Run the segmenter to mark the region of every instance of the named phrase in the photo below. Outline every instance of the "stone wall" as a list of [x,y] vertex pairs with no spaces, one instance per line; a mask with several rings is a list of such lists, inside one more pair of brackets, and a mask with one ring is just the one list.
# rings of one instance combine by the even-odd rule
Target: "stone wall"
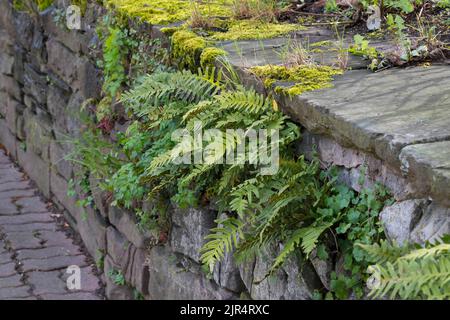
[[[68,185],[77,169],[63,158],[71,149],[63,142],[66,136],[76,136],[81,125],[76,116],[84,100],[101,97],[101,72],[96,66],[99,41],[95,32],[95,22],[101,19],[105,9],[90,3],[83,18],[82,31],[70,31],[58,25],[54,18],[55,11],[68,5],[67,1],[56,1],[56,5],[37,15],[14,11],[9,0],[0,0],[0,142],[36,183],[43,195],[56,203],[72,226],[80,235],[89,252],[103,269],[107,296],[111,299],[134,299],[136,290],[148,299],[235,299],[246,297],[257,299],[310,299],[315,289],[329,286],[329,273],[333,266],[320,260],[304,261],[300,255],[294,257],[274,276],[264,279],[272,258],[281,249],[277,247],[238,267],[231,256],[227,256],[210,277],[205,275],[199,262],[199,251],[210,228],[214,226],[217,212],[206,208],[182,210],[173,206],[169,211],[172,222],[169,240],[165,246],[153,246],[153,236],[138,229],[132,214],[118,208],[109,206],[102,194],[94,191],[96,209],[82,209],[76,205],[76,199],[67,195]],[[342,170],[342,179],[356,188],[361,167],[368,164],[367,183],[379,180],[393,189],[398,202],[383,212],[382,219],[388,223],[387,232],[390,239],[409,239],[422,241],[448,231],[448,209],[424,199],[409,199],[405,179],[374,156],[351,148],[345,148],[331,138],[305,133],[306,137],[299,146],[299,151],[308,153],[312,145],[318,145],[318,151],[324,163],[338,165]],[[127,284],[122,286],[114,283],[108,273],[121,270]],[[98,190],[95,179],[91,179],[92,190]],[[151,35],[162,36],[161,32],[152,32]]]

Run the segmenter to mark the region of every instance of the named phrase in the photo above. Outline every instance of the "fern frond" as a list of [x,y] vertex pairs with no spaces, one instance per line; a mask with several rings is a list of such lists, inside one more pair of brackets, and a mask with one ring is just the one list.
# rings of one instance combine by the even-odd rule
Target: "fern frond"
[[231,217],[221,220],[217,220],[218,227],[211,229],[211,233],[204,239],[210,240],[201,248],[201,261],[210,268],[211,273],[212,272],[217,262],[224,258],[226,252],[230,252],[238,246],[239,241],[244,239],[244,235],[242,230],[244,225],[241,220]]
[[400,247],[396,245],[391,245],[387,240],[381,240],[380,244],[366,245],[359,243],[355,245],[360,247],[368,254],[369,260],[375,264],[382,264],[388,262],[392,263],[398,260],[398,259],[411,251],[411,246],[404,246]]
[[270,110],[271,106],[270,101],[260,94],[253,90],[239,90],[237,91],[228,91],[224,92],[216,97],[219,103],[221,110],[234,110],[244,112],[242,113],[256,114],[260,113],[264,111]]
[[450,244],[447,244],[443,243],[429,248],[424,248],[415,250],[408,254],[402,256],[401,259],[408,260],[423,259],[427,259],[431,258],[448,253],[450,252]]
[[308,257],[315,248],[316,248],[318,240],[325,230],[326,230],[332,226],[332,223],[328,223],[321,225],[313,227],[313,226],[303,228],[296,230],[285,244],[283,249],[275,260],[269,272],[269,273],[273,273],[277,269],[284,263],[289,255],[299,246],[301,246],[303,253]]
[[408,260],[400,259],[394,263],[388,262],[384,265],[377,265],[372,269],[375,270],[378,281],[372,290],[370,296],[376,298],[389,294],[391,299],[398,297],[406,299],[421,297],[428,299],[446,299],[450,297],[450,257],[445,255],[435,259]]

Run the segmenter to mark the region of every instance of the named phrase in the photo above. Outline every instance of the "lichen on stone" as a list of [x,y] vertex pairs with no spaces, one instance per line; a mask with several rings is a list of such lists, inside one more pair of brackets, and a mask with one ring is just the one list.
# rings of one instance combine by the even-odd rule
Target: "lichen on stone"
[[173,34],[172,39],[172,57],[177,60],[180,68],[188,68],[194,71],[198,65],[200,60],[200,56],[202,52],[207,46],[207,41],[203,38],[191,31],[185,30],[179,30]]
[[203,69],[214,66],[214,63],[218,57],[227,55],[227,53],[225,50],[215,47],[206,47],[201,54],[200,59],[200,64]]
[[291,32],[305,29],[306,28],[298,24],[269,23],[258,20],[234,20],[230,21],[228,30],[225,32],[216,32],[210,37],[215,40],[256,40],[272,38],[279,36],[285,35]]
[[[131,17],[137,17],[152,24],[158,24],[163,25],[180,21],[186,21],[191,15],[193,7],[192,4],[192,0],[106,0],[106,2],[125,14]],[[201,14],[207,16],[231,16],[231,0],[216,0],[212,1],[196,1]]]
[[[257,66],[250,69],[251,72],[263,79],[266,87],[271,88],[278,81],[287,83],[287,86],[275,86],[275,92],[284,93],[290,95],[299,95],[305,92],[320,89],[332,87],[333,76],[343,74],[342,70],[327,66],[306,65],[291,67],[272,65],[268,65],[264,66]],[[291,86],[290,83],[294,83]]]

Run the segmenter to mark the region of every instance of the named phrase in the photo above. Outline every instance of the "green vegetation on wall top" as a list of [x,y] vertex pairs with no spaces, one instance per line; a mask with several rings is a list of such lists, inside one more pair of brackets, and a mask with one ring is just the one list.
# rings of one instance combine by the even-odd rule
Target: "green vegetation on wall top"
[[[191,15],[193,7],[193,2],[185,0],[106,0],[106,2],[125,14],[131,17],[136,17],[152,24],[167,24],[175,22],[186,21]],[[231,14],[230,8],[231,0],[215,0],[213,1],[204,1],[198,2],[198,6],[201,13],[207,16],[214,16],[229,17]]]

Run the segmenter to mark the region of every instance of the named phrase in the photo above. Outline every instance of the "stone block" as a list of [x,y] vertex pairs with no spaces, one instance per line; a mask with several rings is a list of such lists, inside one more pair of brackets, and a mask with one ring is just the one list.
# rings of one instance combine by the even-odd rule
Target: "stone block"
[[14,58],[15,57],[2,52],[0,54],[0,73],[7,75],[13,75]]
[[[2,54],[14,55],[14,43],[10,34],[7,33],[5,29],[1,28],[0,29],[0,52],[4,53]],[[0,13],[0,15],[4,14],[5,13]],[[1,16],[0,19],[1,21]]]
[[82,213],[76,217],[77,221],[77,228],[80,235],[87,249],[93,258],[98,259],[101,254],[106,251],[106,235],[107,225],[105,221],[98,212],[90,208],[85,208],[78,212]]
[[24,68],[24,89],[23,89],[26,94],[31,95],[35,99],[37,103],[41,105],[45,105],[47,101],[47,92],[48,88],[47,79],[45,75],[38,72],[32,65],[27,63]]
[[25,150],[21,148],[17,148],[17,152],[18,160],[20,165],[28,175],[37,185],[39,189],[43,194],[46,197],[50,198],[50,167],[49,163],[44,160],[29,149]]
[[15,99],[19,101],[21,101],[22,94],[20,86],[18,82],[11,76],[0,74],[0,91],[2,91],[6,92]]
[[54,38],[50,38],[46,43],[48,55],[48,68],[57,75],[65,82],[70,85],[77,79],[77,65],[79,57],[72,52],[62,44]]
[[128,211],[114,206],[110,206],[108,212],[109,219],[110,223],[116,227],[130,242],[132,242],[135,247],[140,248],[146,248],[152,238],[152,234],[150,232],[141,230],[137,225],[137,220],[134,213]]
[[49,155],[50,143],[53,138],[51,128],[51,120],[48,114],[44,113],[37,114],[33,114],[30,110],[26,109],[24,113],[25,126],[26,136],[26,144],[27,150],[31,151],[43,159],[44,161],[49,162],[50,158]]
[[238,297],[231,292],[219,287],[215,282],[207,279],[206,275],[201,272],[200,266],[181,256],[175,254],[167,247],[158,246],[151,249],[150,254],[148,259],[150,276],[149,287],[149,297],[153,300],[228,300],[235,299]]
[[14,49],[14,54],[15,60],[14,58],[13,75],[14,79],[20,83],[20,84],[24,84],[24,68],[25,62],[24,64],[26,52],[25,51],[21,46],[15,44]]
[[234,292],[239,293],[245,290],[245,285],[241,277],[239,269],[233,257],[232,253],[226,253],[224,259],[217,264],[214,269],[213,276],[214,281],[222,287]]
[[420,220],[417,224],[412,231],[410,236],[411,242],[415,243],[424,244],[426,241],[435,242],[444,236],[450,234],[450,208],[440,206],[436,203],[432,203],[425,209],[423,214]]
[[30,61],[33,65],[37,66],[39,71],[43,72],[46,70],[47,58],[45,43],[45,37],[39,26],[34,29],[30,53],[28,57],[28,61]]
[[322,288],[322,283],[311,264],[303,259],[300,255],[290,257],[281,268],[276,271],[273,275],[266,277],[269,270],[280,249],[275,246],[272,246],[262,251],[253,261],[249,261],[240,267],[241,272],[241,276],[252,299],[263,300],[308,300],[312,298],[314,290]]
[[13,134],[16,135],[17,129],[17,117],[19,113],[22,113],[25,107],[12,98],[8,97],[6,101],[7,107],[5,117],[8,127]]
[[59,143],[54,140],[50,140],[50,162],[52,166],[52,170],[57,172],[60,175],[66,180],[69,181],[72,177],[73,170],[72,165],[69,161],[65,160],[65,158],[69,153],[69,147]]
[[110,273],[119,270],[109,256],[105,256],[105,263],[104,265],[106,278],[105,276],[105,280],[106,284],[105,294],[109,300],[133,300],[134,296],[132,288],[126,285],[120,285],[115,283],[111,277]]
[[48,110],[52,117],[55,122],[58,122],[58,127],[65,128],[65,117],[64,112],[69,100],[71,94],[69,89],[63,88],[57,84],[59,84],[56,79],[51,79],[50,84],[48,88],[47,101],[46,100]]
[[149,275],[148,267],[145,262],[146,260],[145,250],[134,247],[123,235],[114,228],[110,226],[107,230],[107,251],[113,262],[123,273],[126,281],[144,295],[148,293],[147,290],[148,289]]
[[14,20],[14,25],[16,37],[16,41],[27,50],[31,50],[32,42],[33,42],[34,26],[33,21],[31,17],[28,13],[24,12],[15,11],[13,12]]
[[97,99],[100,97],[102,85],[102,80],[101,71],[95,67],[96,66],[86,58],[78,59],[76,67],[77,69],[77,80],[74,84],[74,88],[78,89],[80,93],[81,93],[85,100],[89,98]]
[[13,133],[9,130],[5,119],[0,119],[0,144],[4,146],[14,159],[17,159],[17,140]]
[[88,54],[88,45],[89,41],[84,34],[76,30],[69,30],[66,28],[62,28],[55,22],[54,17],[55,10],[47,10],[41,14],[41,18],[45,32],[50,36],[55,38],[74,53]]
[[80,108],[85,100],[80,92],[74,92],[71,96],[67,105],[64,112],[64,127],[65,131],[72,137],[78,137],[82,126],[81,118],[80,113]]
[[182,209],[175,207],[172,216],[172,228],[170,236],[170,242],[174,251],[181,253],[189,257],[195,261],[200,263],[200,250],[206,242],[205,237],[210,233],[210,229],[216,226],[214,221],[217,217],[217,213],[209,209],[202,208],[194,209],[196,208]]
[[418,222],[422,215],[424,210],[428,206],[428,201],[423,199],[419,200],[416,199],[412,200],[408,200],[396,203],[394,205],[384,208],[380,215],[380,219],[384,227],[386,235],[389,240],[401,245],[408,243],[410,240],[410,235],[413,229]]
[[8,1],[1,1],[0,4],[0,29],[6,31],[6,33],[14,37],[16,33],[15,27],[14,24],[14,19],[12,7],[10,2]]
[[78,216],[78,212],[80,209],[76,204],[76,198],[68,196],[67,191],[68,193],[68,183],[66,179],[65,179],[52,169],[51,172],[50,181],[51,193],[53,194],[53,198],[58,202],[67,210],[74,216]]
[[218,286],[215,282],[207,279],[200,269],[200,266],[181,256],[175,254],[167,247],[158,246],[151,249],[149,259],[150,276],[149,291],[150,299],[165,300],[230,300],[238,298],[235,294]]

